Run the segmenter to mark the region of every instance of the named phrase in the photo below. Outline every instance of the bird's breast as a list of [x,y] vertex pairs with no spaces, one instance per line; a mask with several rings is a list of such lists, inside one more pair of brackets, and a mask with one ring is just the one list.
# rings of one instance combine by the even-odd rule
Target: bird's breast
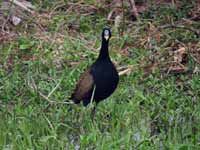
[[106,64],[108,65],[99,66],[95,66],[94,70],[92,70],[92,74],[94,78],[94,83],[96,87],[95,93],[95,97],[97,100],[101,100],[106,98],[112,94],[116,88],[119,80],[118,74],[113,64]]

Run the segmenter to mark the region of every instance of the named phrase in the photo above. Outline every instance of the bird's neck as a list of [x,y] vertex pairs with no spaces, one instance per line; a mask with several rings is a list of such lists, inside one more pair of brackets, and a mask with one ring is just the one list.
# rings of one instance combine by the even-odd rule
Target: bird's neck
[[107,41],[104,39],[103,38],[102,43],[99,56],[98,59],[110,59],[109,54],[108,47],[109,41]]

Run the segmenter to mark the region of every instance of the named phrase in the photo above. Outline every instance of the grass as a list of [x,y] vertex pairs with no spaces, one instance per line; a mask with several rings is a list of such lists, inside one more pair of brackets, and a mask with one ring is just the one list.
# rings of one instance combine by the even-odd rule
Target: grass
[[[166,62],[170,57],[168,54],[168,48],[178,43],[187,46],[192,43],[197,43],[198,48],[199,40],[193,34],[182,29],[165,29],[157,33],[160,37],[159,41],[153,35],[147,43],[148,36],[159,26],[173,22],[180,21],[183,17],[187,17],[187,11],[164,5],[156,9],[157,6],[152,5],[150,9],[142,15],[139,22],[133,22],[131,26],[127,27],[122,36],[120,36],[114,26],[111,24],[113,31],[113,37],[110,42],[110,51],[112,60],[121,66],[133,65],[135,68],[130,74],[121,76],[118,88],[114,94],[106,100],[99,104],[96,115],[95,122],[92,122],[90,116],[90,108],[85,108],[81,105],[65,104],[63,103],[70,95],[81,72],[97,58],[100,41],[100,34],[103,27],[107,22],[105,19],[107,13],[104,8],[100,8],[103,12],[98,12],[96,16],[88,15],[80,16],[73,11],[66,14],[63,9],[55,11],[49,20],[43,16],[38,19],[43,26],[48,32],[38,32],[33,22],[28,20],[28,28],[24,28],[26,22],[19,27],[21,35],[16,38],[1,44],[0,61],[0,149],[35,149],[39,150],[48,149],[132,149],[172,149],[177,150],[196,149],[200,149],[200,79],[199,75],[189,73],[183,74],[171,74],[163,73],[161,68],[157,68],[146,77],[142,76],[145,72],[141,67],[150,63],[153,56],[154,60],[161,61],[164,57]],[[78,17],[79,31],[71,32],[67,27],[69,22],[74,23],[75,17]],[[46,0],[44,4],[39,1],[34,1],[37,5],[38,9],[45,5],[45,10],[50,11],[54,6]],[[187,65],[191,70],[196,66],[200,67],[190,56]],[[182,2],[183,7],[187,4],[187,9],[193,8],[195,3]],[[50,103],[43,97],[38,94],[38,91],[47,96],[49,100],[55,101],[57,103]],[[194,22],[190,25],[195,28],[199,26],[198,22]],[[88,1],[86,4],[95,6],[95,1]],[[91,21],[92,18],[96,19],[96,22]],[[34,82],[37,87],[35,90],[34,86]],[[86,11],[83,6],[82,11]]]

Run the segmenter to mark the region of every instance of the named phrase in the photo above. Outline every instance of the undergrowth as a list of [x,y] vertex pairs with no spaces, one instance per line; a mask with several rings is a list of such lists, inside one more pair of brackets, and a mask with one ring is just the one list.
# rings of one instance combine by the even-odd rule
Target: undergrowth
[[[188,25],[189,16],[188,11],[195,9],[196,2],[179,1],[178,7],[167,4],[157,5],[153,2],[149,3],[149,8],[141,14],[139,21],[130,21],[127,14],[123,33],[120,33],[116,26],[106,20],[107,15],[110,10],[95,1],[85,1],[84,3],[61,1],[57,3],[47,1],[33,0],[32,4],[36,6],[36,10],[41,13],[40,17],[27,18],[17,27],[11,28],[11,32],[15,32],[17,36],[1,43],[0,59],[0,149],[79,149],[170,149],[200,149],[200,76],[194,73],[195,67],[200,68],[199,64],[195,61],[193,53],[187,53],[187,60],[183,65],[187,66],[189,71],[183,72],[170,72],[170,67],[163,65],[174,57],[169,52],[184,47],[192,51],[200,48],[199,39],[193,32],[180,28],[176,29],[172,28],[157,30],[162,25],[174,23]],[[78,105],[67,103],[81,72],[88,66],[94,62],[97,56],[101,41],[101,31],[104,26],[110,26],[112,30],[112,38],[110,42],[110,55],[118,68],[132,66],[131,72],[120,76],[120,82],[114,94],[98,105],[95,121],[91,121],[89,108]],[[200,26],[198,21],[190,21],[189,26],[197,30]]]

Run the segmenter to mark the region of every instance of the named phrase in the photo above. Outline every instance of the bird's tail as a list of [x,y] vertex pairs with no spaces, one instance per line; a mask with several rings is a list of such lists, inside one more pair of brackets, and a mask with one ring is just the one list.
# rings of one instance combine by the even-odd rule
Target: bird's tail
[[75,95],[73,93],[70,98],[70,100],[72,100],[75,104],[79,104],[80,102],[81,101],[77,99],[73,96]]

